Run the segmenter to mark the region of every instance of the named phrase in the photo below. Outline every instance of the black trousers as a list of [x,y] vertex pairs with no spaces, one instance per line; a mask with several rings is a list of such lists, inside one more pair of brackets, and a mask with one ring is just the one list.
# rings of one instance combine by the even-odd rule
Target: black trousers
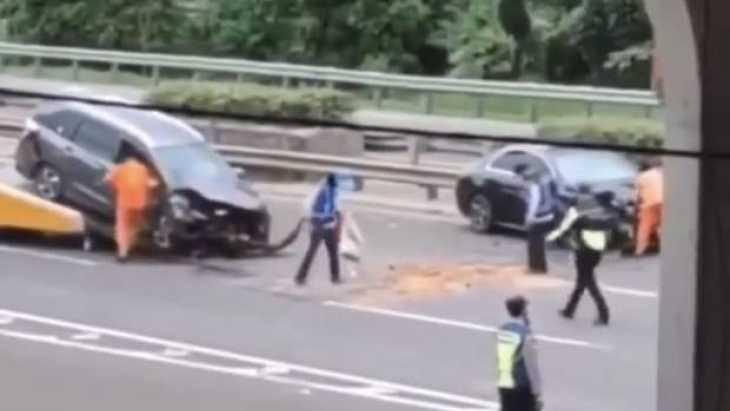
[[313,259],[322,242],[324,243],[328,253],[330,266],[331,279],[334,283],[340,280],[339,256],[338,255],[339,244],[336,227],[328,228],[315,225],[311,232],[309,246],[306,252],[304,259],[301,264],[296,278],[298,282],[302,282],[306,281]]
[[546,256],[545,236],[550,230],[552,226],[552,222],[548,222],[544,223],[531,224],[528,228],[527,237],[527,247],[528,267],[530,272],[535,273],[546,273],[548,270]]
[[595,276],[595,268],[601,262],[602,254],[599,252],[584,248],[580,248],[576,253],[576,260],[577,278],[575,288],[564,311],[566,315],[573,316],[580,300],[586,288],[594,300],[598,309],[600,321],[609,321],[609,310],[605,300],[598,286]]
[[499,392],[501,407],[501,411],[537,411],[537,402],[535,397],[529,390],[521,389],[500,389]]

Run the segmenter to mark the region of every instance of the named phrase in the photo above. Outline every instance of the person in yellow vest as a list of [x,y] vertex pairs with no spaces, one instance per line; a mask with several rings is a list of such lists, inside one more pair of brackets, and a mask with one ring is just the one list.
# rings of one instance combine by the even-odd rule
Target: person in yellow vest
[[543,408],[542,393],[542,384],[538,362],[536,342],[531,330],[527,309],[527,300],[520,296],[510,298],[506,302],[506,306],[510,319],[499,328],[497,335],[498,389],[502,411],[539,411]]
[[[618,215],[616,210],[613,206],[614,194],[610,192],[603,192],[596,195],[594,199],[589,199],[585,201],[576,201],[569,209],[559,227],[547,236],[547,241],[554,241],[567,233],[573,233],[572,239],[575,250],[575,260],[577,275],[575,287],[564,309],[560,310],[560,315],[568,319],[572,319],[583,294],[587,289],[598,307],[598,318],[594,324],[601,326],[609,325],[609,308],[601,292],[595,277],[595,270],[602,258],[603,254],[607,247],[610,233],[618,226]],[[582,190],[582,194],[587,195],[587,190]]]
[[117,258],[121,263],[127,260],[130,251],[136,243],[138,235],[145,222],[145,217],[151,202],[151,191],[160,184],[150,170],[140,159],[129,157],[123,162],[114,168],[106,178],[115,193],[116,201],[115,237],[117,245]]

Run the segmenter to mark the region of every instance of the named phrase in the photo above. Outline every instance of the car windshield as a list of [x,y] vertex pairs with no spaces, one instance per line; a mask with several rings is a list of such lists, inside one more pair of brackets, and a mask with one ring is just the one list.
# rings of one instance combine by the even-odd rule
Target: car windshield
[[621,155],[613,153],[581,151],[560,151],[554,157],[555,163],[561,175],[571,184],[604,182],[631,179],[636,175],[637,169],[635,165],[628,159]]
[[196,143],[192,144],[157,148],[154,153],[161,166],[161,171],[170,181],[174,185],[179,185],[185,182],[193,179],[211,181],[215,180],[236,178],[235,171],[226,163],[224,159],[210,149],[208,145],[204,143]]

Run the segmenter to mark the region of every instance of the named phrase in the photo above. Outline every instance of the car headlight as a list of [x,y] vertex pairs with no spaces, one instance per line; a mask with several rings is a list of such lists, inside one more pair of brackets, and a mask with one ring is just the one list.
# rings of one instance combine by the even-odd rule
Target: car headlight
[[190,202],[188,198],[184,196],[179,194],[175,194],[169,198],[169,202],[170,208],[175,219],[188,219],[190,215]]

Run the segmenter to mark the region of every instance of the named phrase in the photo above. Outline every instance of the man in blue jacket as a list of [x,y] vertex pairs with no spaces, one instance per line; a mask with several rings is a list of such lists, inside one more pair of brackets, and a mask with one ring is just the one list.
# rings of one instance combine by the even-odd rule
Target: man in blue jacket
[[297,284],[301,286],[305,284],[314,256],[323,241],[329,256],[331,280],[335,285],[341,283],[338,252],[339,248],[339,229],[341,221],[341,216],[338,206],[338,195],[337,178],[333,173],[326,176],[325,183],[318,189],[309,205],[309,220],[311,227],[310,243],[295,280]]
[[500,327],[497,337],[498,383],[499,394],[502,411],[538,411],[542,410],[541,387],[541,379],[537,359],[537,353],[535,340],[531,330],[527,313],[527,302],[523,297],[518,296],[506,300],[506,307],[511,319]]

